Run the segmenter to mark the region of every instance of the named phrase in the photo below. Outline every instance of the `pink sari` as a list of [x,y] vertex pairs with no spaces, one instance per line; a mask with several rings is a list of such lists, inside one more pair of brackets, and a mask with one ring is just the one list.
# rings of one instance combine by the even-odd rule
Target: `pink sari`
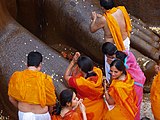
[[135,120],[139,120],[140,118],[140,106],[142,101],[143,95],[143,85],[145,82],[146,78],[143,72],[139,66],[137,62],[135,57],[132,52],[126,51],[123,52],[127,55],[127,56],[124,62],[126,66],[128,73],[130,73],[131,77],[134,79],[134,88],[136,92],[136,94],[138,98],[138,105],[137,105],[139,110],[138,111],[137,115],[135,119]]

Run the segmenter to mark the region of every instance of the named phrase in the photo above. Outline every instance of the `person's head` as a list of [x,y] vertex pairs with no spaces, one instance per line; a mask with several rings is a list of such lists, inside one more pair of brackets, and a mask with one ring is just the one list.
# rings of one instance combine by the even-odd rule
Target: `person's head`
[[78,98],[76,97],[76,93],[72,90],[70,89],[67,89],[63,90],[60,94],[60,103],[62,107],[75,107],[76,106],[78,102]]
[[72,108],[76,106],[77,106],[78,102],[78,98],[76,97],[76,93],[71,89],[67,89],[63,90],[60,94],[59,98],[59,102],[57,102],[55,108],[54,106],[54,110],[52,114],[54,114],[59,115],[61,111],[62,108],[67,107]]
[[117,51],[115,54],[117,59],[119,59],[124,62],[125,62],[125,58],[128,56],[123,52],[121,51]]
[[100,4],[104,9],[108,10],[113,8],[114,6],[114,1],[112,0],[100,0]]
[[102,46],[102,50],[103,54],[107,56],[107,61],[110,65],[111,63],[116,56],[115,55],[116,51],[117,53],[117,48],[113,43],[109,42],[105,42]]
[[93,62],[89,57],[85,56],[80,56],[77,61],[77,64],[81,71],[85,73],[87,75],[86,78],[90,76],[95,76],[95,73],[92,71],[94,66]]
[[43,60],[42,54],[38,52],[33,51],[29,53],[27,59],[27,65],[28,67],[33,66],[37,68],[40,66],[41,66],[42,58]]
[[118,79],[122,74],[126,75],[127,74],[126,71],[124,64],[121,60],[117,59],[116,59],[113,61],[112,62],[110,65],[110,72],[113,80],[114,79]]

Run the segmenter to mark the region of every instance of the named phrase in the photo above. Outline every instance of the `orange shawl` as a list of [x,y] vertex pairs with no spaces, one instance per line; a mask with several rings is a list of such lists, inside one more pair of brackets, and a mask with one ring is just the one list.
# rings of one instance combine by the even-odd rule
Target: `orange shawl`
[[112,15],[112,14],[118,10],[119,8],[123,13],[126,24],[126,27],[128,35],[130,38],[130,33],[132,28],[131,27],[131,23],[130,18],[124,6],[118,6],[120,7],[115,7],[110,10],[107,10],[105,14],[104,12],[104,15],[106,19],[108,26],[113,37],[115,43],[118,50],[122,51],[125,50],[124,44],[123,43],[123,39],[121,33],[120,28],[117,22]]
[[79,93],[77,93],[81,95],[79,96],[86,97],[92,100],[101,98],[103,94],[102,78],[102,71],[98,68],[94,67],[93,71],[98,75],[96,76],[90,77],[86,79],[83,77],[76,78],[76,85],[77,83]]
[[127,118],[130,119],[134,120],[136,114],[138,110],[137,103],[137,97],[134,90],[133,85],[134,87],[134,80],[132,79],[131,78],[130,74],[127,73],[127,79],[124,81],[120,80],[116,80],[116,79],[112,81],[112,82],[109,89],[109,93],[112,97],[114,100],[116,104],[120,106],[122,111]]
[[160,72],[158,72],[158,73],[154,78],[151,88],[151,91],[150,94],[151,92],[150,96],[151,102],[152,111],[154,115],[155,119],[159,120],[160,118]]
[[105,108],[105,104],[102,96],[103,94],[102,77],[102,71],[98,68],[94,67],[93,70],[97,75],[97,76],[90,77],[86,79],[83,77],[76,78],[75,83],[76,84],[76,88],[75,88],[79,96],[85,100],[83,100],[83,104],[84,104],[86,108],[86,112],[87,118],[89,120],[101,120],[103,116],[105,110],[108,110],[106,109]]
[[72,111],[67,112],[64,117],[62,117],[59,115],[53,115],[51,116],[52,120],[83,120],[81,115],[75,111],[74,110],[70,110]]
[[51,77],[41,72],[29,70],[25,70],[23,71],[18,71],[13,74],[10,79],[8,87],[8,95],[13,97],[14,98],[19,101],[26,102],[32,104],[39,104],[43,107],[47,105],[54,105],[56,101],[55,89],[52,81]]

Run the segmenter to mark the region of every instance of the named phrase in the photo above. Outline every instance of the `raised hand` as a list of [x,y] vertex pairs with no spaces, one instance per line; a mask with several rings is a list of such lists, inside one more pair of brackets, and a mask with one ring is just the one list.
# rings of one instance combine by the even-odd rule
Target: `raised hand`
[[82,104],[83,100],[84,99],[80,99],[79,102],[79,107],[82,113],[85,112],[86,109],[83,103]]
[[94,22],[97,18],[97,16],[96,12],[92,12],[91,17],[91,18]]
[[77,51],[73,57],[72,61],[74,62],[78,62],[77,61],[80,56],[80,53],[78,52]]

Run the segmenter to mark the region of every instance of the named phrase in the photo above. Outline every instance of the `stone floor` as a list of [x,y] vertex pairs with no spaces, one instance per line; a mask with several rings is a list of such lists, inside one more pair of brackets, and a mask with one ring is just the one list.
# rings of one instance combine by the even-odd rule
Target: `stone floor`
[[143,117],[147,117],[151,119],[151,120],[155,120],[154,119],[151,108],[150,97],[150,93],[146,93],[148,94],[144,94],[142,103],[141,108],[141,119]]

